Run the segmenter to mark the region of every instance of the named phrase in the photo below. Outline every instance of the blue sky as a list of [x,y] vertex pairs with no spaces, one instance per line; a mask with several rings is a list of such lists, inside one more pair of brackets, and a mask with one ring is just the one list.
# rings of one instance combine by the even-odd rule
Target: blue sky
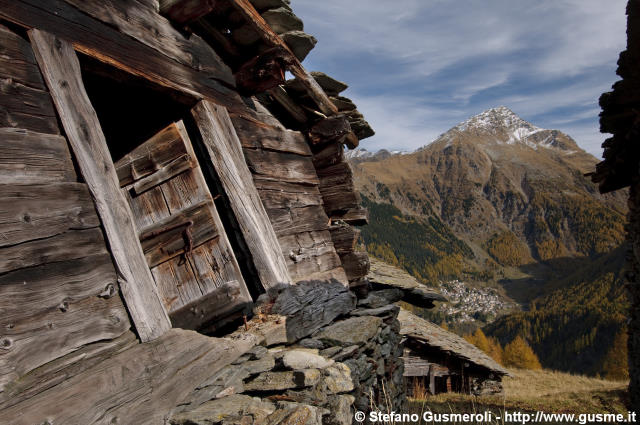
[[616,81],[615,69],[619,52],[625,48],[626,38],[625,0],[292,0],[293,11],[304,20],[306,31],[320,40],[304,62],[306,69],[322,71],[349,84],[350,88],[342,94],[354,100],[377,134],[360,145],[369,150],[386,149],[412,150],[433,141],[436,137],[458,123],[489,108],[503,105],[539,127],[562,130],[573,137],[584,149],[600,158],[600,145],[606,137],[598,132],[598,97]]

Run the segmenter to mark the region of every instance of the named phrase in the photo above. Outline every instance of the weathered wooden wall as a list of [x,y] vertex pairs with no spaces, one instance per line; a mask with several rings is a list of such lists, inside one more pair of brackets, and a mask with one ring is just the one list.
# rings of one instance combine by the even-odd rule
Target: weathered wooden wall
[[[136,418],[135,423],[158,423],[178,401],[223,364],[250,347],[251,343],[237,345],[180,330],[171,330],[153,342],[141,344],[134,333],[121,295],[110,249],[88,187],[77,173],[70,150],[25,32],[37,27],[71,43],[77,51],[195,99],[208,99],[229,109],[256,187],[273,226],[292,281],[335,278],[346,284],[348,280],[340,256],[352,254],[354,235],[331,224],[326,205],[330,195],[318,171],[336,163],[319,165],[322,153],[312,151],[304,134],[288,130],[257,102],[241,98],[235,90],[232,74],[211,48],[196,35],[185,36],[157,12],[156,0],[110,0],[104,1],[50,0],[45,7],[37,0],[0,0],[0,17],[12,27],[0,27],[0,423],[101,423]],[[82,402],[85,410],[64,402],[70,396]],[[351,212],[332,208],[336,219]]]
[[341,261],[335,250],[329,229],[329,219],[323,207],[323,199],[319,189],[320,181],[313,163],[311,150],[304,135],[300,132],[287,129],[258,102],[253,100],[253,108],[243,112],[230,114],[244,151],[246,160],[263,203],[278,238],[282,252],[286,259],[290,275],[294,282],[311,279],[329,279],[334,278],[346,284],[347,280]]
[[[42,390],[58,382],[60,374],[69,376],[79,369],[74,365],[78,360],[121,348],[130,328],[129,318],[119,294],[117,277],[87,185],[78,180],[66,139],[60,134],[51,98],[44,84],[30,45],[26,39],[4,26],[0,26],[1,95],[2,115],[0,136],[0,411],[20,400],[15,394]],[[53,361],[58,361],[56,374],[40,377],[43,371],[37,369]]]

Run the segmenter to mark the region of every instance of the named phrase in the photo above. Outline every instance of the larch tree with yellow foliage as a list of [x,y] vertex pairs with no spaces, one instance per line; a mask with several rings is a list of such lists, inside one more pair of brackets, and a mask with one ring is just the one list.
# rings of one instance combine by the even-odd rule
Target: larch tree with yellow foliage
[[505,366],[526,369],[541,369],[542,367],[537,356],[529,345],[525,340],[525,339],[518,335],[516,338],[505,346],[503,356],[503,362]]
[[609,380],[629,380],[627,340],[628,338],[626,328],[624,328],[616,334],[613,343],[604,360],[602,368],[605,378]]
[[487,354],[498,363],[502,365],[503,350],[499,342],[496,338],[491,337],[487,338],[486,336],[479,327],[473,334],[464,335],[465,340],[466,340]]

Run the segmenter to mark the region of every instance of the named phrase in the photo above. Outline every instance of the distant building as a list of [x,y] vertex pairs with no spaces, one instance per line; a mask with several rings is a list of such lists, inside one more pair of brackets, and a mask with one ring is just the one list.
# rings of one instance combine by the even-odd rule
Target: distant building
[[404,358],[405,369],[404,374],[407,385],[408,395],[411,396],[416,388],[423,388],[431,394],[436,394],[446,392],[456,392],[480,394],[502,393],[502,377],[510,373],[482,351],[459,336],[449,332],[436,325],[405,310],[401,310],[398,318],[401,325],[401,333],[405,339]]

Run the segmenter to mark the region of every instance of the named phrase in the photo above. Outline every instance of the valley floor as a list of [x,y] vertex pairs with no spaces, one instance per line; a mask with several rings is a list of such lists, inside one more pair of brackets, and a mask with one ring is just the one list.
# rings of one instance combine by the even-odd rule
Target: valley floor
[[[503,416],[505,412],[519,412],[572,413],[576,415],[588,413],[615,413],[628,414],[625,405],[628,382],[605,380],[547,370],[510,370],[514,377],[508,377],[503,380],[505,394],[497,396],[484,396],[478,397],[453,393],[425,397],[421,399],[410,399],[410,413],[418,413],[422,419],[423,412],[431,410],[435,413],[482,413],[490,410],[494,416]],[[494,419],[493,423],[499,424],[508,423],[503,419],[499,421]],[[423,424],[432,422],[417,422]]]

